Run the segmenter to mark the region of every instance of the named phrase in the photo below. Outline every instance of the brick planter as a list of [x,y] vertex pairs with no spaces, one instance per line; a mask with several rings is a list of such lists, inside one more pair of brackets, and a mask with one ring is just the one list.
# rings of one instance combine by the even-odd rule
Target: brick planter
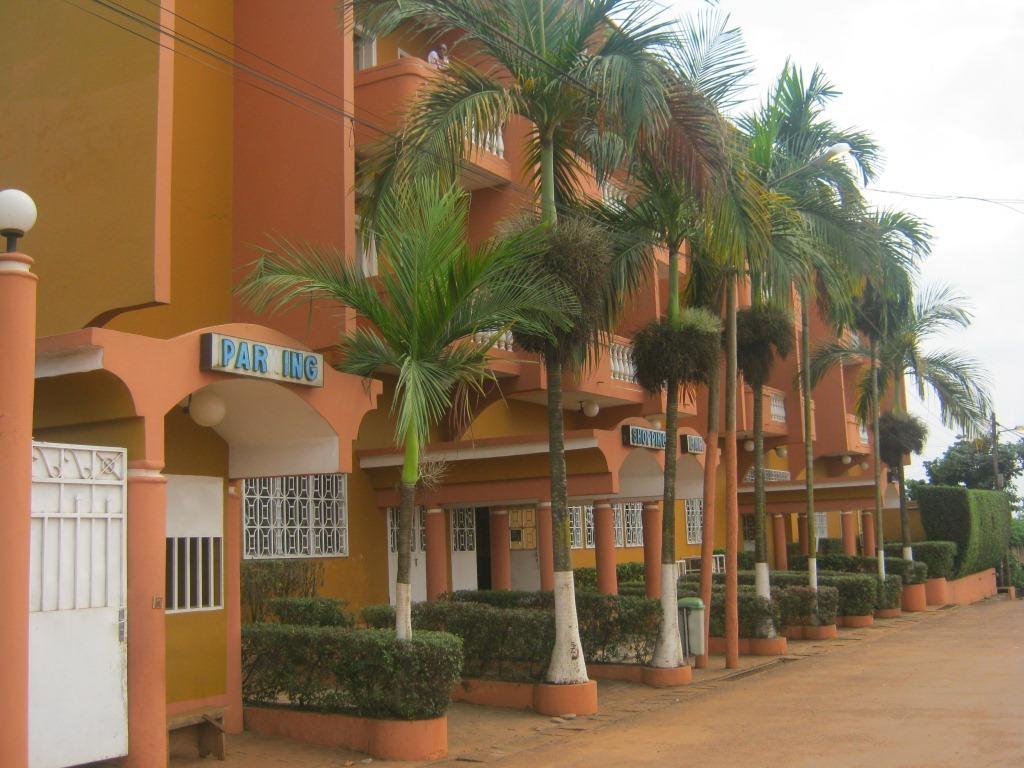
[[597,682],[592,679],[585,683],[560,685],[543,683],[535,684],[534,691],[533,710],[541,714],[550,715],[560,715],[570,713],[578,715],[585,715],[596,714],[598,710]]
[[914,584],[903,586],[901,594],[901,610],[905,612],[917,612],[926,610],[927,605],[926,592],[926,585],[922,583],[920,584]]
[[516,682],[482,679],[464,679],[453,687],[451,696],[452,700],[487,706],[529,710],[533,710],[534,692],[535,684],[527,682]]
[[595,679],[617,680],[642,684],[657,688],[674,687],[689,684],[692,679],[692,669],[688,666],[669,668],[658,668],[647,666],[631,664],[587,664],[588,676]]
[[929,606],[946,606],[950,601],[948,583],[946,577],[928,578],[925,583],[926,603]]
[[822,640],[833,639],[838,636],[838,632],[836,624],[828,625],[790,625],[785,628],[785,634],[788,639],[793,640]]
[[375,758],[394,760],[434,760],[447,756],[447,716],[425,720],[403,721],[375,719],[339,714],[328,714],[300,711],[286,708],[244,707],[244,729],[263,735],[281,737],[321,746],[347,748],[367,753]]
[[873,616],[877,619],[886,619],[897,618],[901,616],[901,609],[897,607],[898,608],[892,608],[876,609]]
[[837,621],[838,625],[847,628],[861,628],[873,626],[874,621],[874,616],[869,614],[860,616],[843,616],[837,617]]

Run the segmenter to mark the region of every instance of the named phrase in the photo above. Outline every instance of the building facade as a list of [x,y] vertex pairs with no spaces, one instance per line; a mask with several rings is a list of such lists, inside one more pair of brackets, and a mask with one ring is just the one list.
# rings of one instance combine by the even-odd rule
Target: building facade
[[[0,92],[18,115],[0,125],[0,187],[24,188],[39,204],[40,220],[24,244],[39,278],[34,419],[35,463],[57,473],[46,446],[92,446],[123,450],[125,559],[115,565],[125,580],[127,764],[150,768],[166,761],[168,720],[208,708],[223,709],[228,731],[241,729],[240,627],[243,620],[239,566],[246,561],[306,558],[322,562],[321,594],[347,599],[354,608],[393,599],[400,458],[390,417],[392,379],[364,380],[333,371],[322,355],[359,322],[349,309],[314,304],[276,315],[255,315],[232,292],[250,261],[277,236],[331,247],[375,273],[375,253],[357,238],[357,167],[371,145],[394,132],[417,91],[440,72],[426,62],[432,45],[411,32],[374,40],[338,17],[334,0],[302,0],[301,9],[275,0],[129,0],[85,10],[59,0],[11,0],[0,11],[3,28],[20,30],[1,53],[8,76]],[[502,338],[490,363],[497,380],[464,431],[443,424],[430,437],[425,456],[445,465],[440,485],[421,495],[413,539],[413,599],[431,599],[451,589],[550,589],[552,576],[545,375],[541,361]],[[614,563],[659,560],[665,399],[648,395],[635,382],[629,355],[631,334],[661,313],[667,302],[667,256],[660,254],[655,273],[626,309],[614,339],[595,365],[566,383],[564,403],[573,564],[600,567],[604,589],[614,589]],[[814,391],[818,535],[853,539],[869,528],[872,500],[870,440],[853,415],[858,365],[832,372]],[[768,505],[776,563],[784,564],[785,542],[805,541],[801,399],[793,385],[797,359],[777,364],[765,392]],[[472,194],[470,238],[481,239],[532,199],[523,156],[526,123],[512,121],[499,136],[474,137],[461,182]],[[707,444],[707,392],[695,390],[681,399],[676,508],[677,557],[699,556],[702,534],[704,460],[721,446]],[[743,385],[739,405],[740,505],[746,522],[752,510],[752,390]],[[725,508],[716,513],[715,544],[725,546]],[[591,184],[590,193],[614,200],[622,190]],[[43,545],[33,540],[33,563],[46,563]],[[811,330],[818,339],[830,332],[816,316]],[[43,565],[32,577],[48,584]]]

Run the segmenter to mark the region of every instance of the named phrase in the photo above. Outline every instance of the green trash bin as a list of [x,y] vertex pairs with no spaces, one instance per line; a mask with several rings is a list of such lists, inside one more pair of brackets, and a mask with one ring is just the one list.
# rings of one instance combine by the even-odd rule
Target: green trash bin
[[704,646],[704,602],[698,597],[685,597],[678,600],[679,626],[682,635],[681,639],[684,652],[687,656],[703,655],[705,651]]

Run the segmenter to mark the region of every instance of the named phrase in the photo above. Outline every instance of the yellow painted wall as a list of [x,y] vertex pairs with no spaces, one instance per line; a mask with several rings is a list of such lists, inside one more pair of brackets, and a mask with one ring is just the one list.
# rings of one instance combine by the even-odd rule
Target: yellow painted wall
[[[174,74],[174,109],[171,193],[171,304],[132,311],[112,319],[108,327],[163,338],[231,320],[232,256],[233,80],[230,69],[224,74],[188,57],[176,56]],[[176,0],[175,12],[229,40],[233,37],[233,3],[202,0]],[[231,46],[190,25],[186,33],[227,56],[233,55]]]
[[[225,693],[226,687],[226,611],[214,610],[166,614],[167,702],[195,700]],[[228,474],[228,446],[214,430],[198,426],[178,407],[165,416],[165,470],[166,474],[197,475],[226,478]],[[225,502],[225,531],[228,525],[227,506]]]
[[[5,0],[0,3],[0,29],[6,31],[0,53],[0,100],[7,108],[0,125],[0,147],[4,148],[0,172],[0,187],[19,187],[34,197],[40,214],[36,226],[23,241],[22,248],[36,259],[34,270],[39,276],[39,336],[77,329],[111,307],[141,304],[153,300],[157,73],[158,47],[60,0]],[[124,5],[148,18],[155,18],[156,8],[143,0],[125,0]],[[122,18],[89,3],[89,11],[118,20]]]

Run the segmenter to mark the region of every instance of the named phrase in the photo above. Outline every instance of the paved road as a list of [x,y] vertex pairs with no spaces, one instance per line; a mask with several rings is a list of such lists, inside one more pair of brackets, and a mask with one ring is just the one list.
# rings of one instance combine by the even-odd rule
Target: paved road
[[[872,768],[970,768],[1024,766],[1024,602],[989,601],[975,606],[910,615],[865,629],[841,631],[840,639],[821,643],[792,643],[790,661],[748,668],[739,676],[725,677],[720,668],[696,674],[694,684],[682,689],[660,691],[622,683],[600,683],[601,715],[564,721],[527,713],[457,704],[449,712],[449,758],[430,765],[434,768],[453,768],[475,764],[513,768],[629,766],[755,768],[844,768],[863,765]],[[365,755],[318,748],[246,734],[229,740],[227,767],[252,768],[324,768],[360,764]],[[208,761],[174,760],[173,768],[208,766]],[[372,761],[377,766],[411,766],[407,763]],[[762,663],[745,657],[744,665]]]

